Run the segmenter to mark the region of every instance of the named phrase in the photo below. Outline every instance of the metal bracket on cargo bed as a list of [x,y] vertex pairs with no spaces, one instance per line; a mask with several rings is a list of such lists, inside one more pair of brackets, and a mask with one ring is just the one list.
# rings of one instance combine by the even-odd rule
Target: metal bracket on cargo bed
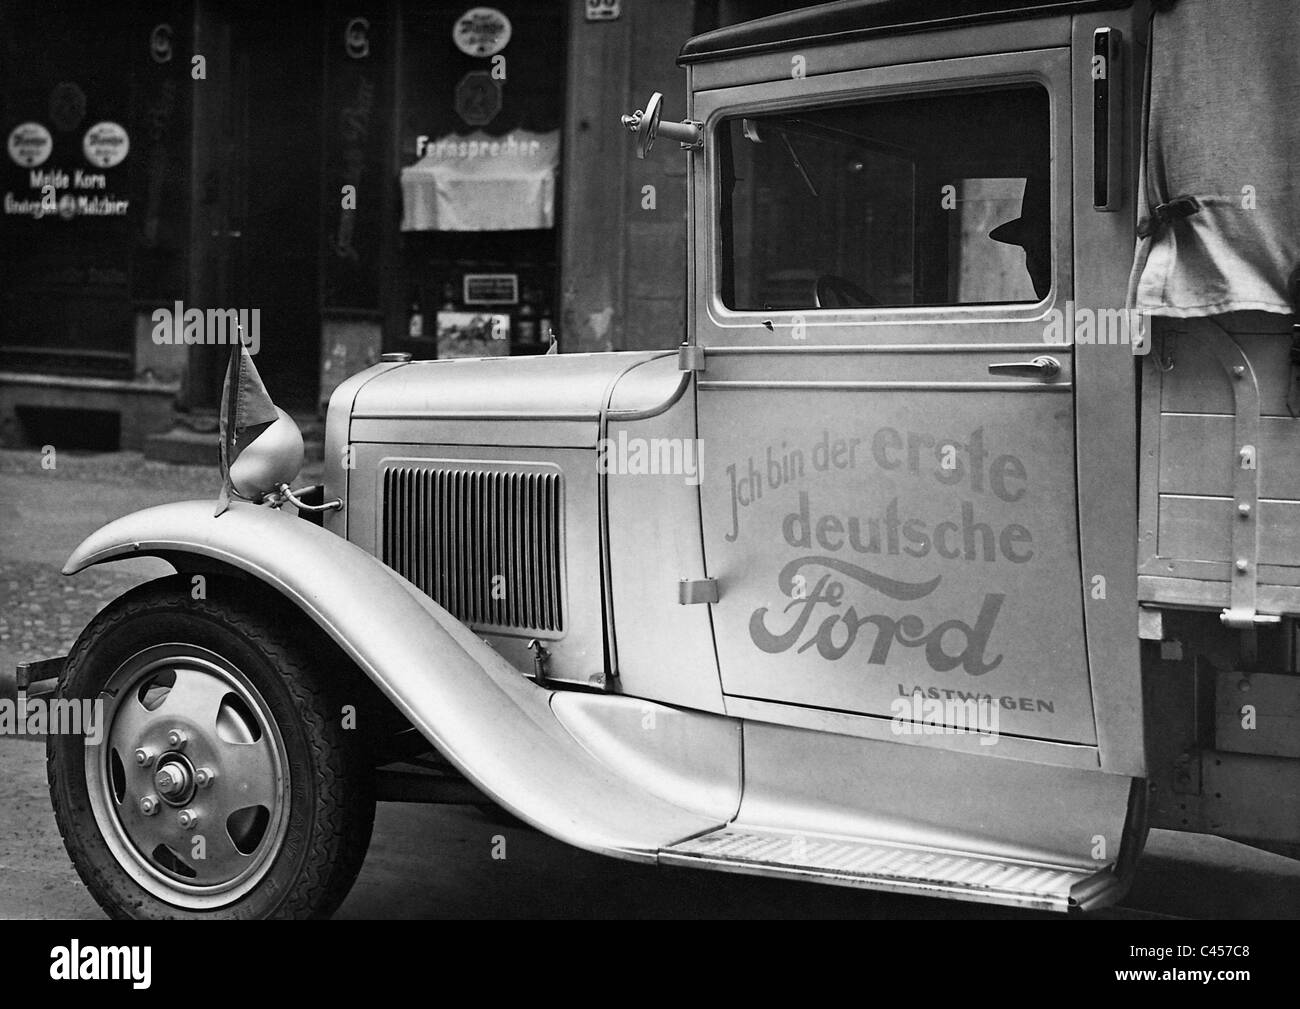
[[1231,535],[1231,571],[1229,591],[1229,607],[1221,612],[1220,619],[1225,626],[1235,629],[1249,630],[1264,624],[1278,624],[1281,616],[1259,614],[1256,609],[1258,582],[1258,535],[1259,477],[1261,461],[1259,457],[1261,420],[1259,387],[1253,368],[1247,356],[1227,332],[1220,329],[1222,339],[1200,341],[1213,355],[1230,379],[1234,402],[1234,442],[1235,452],[1233,484],[1234,504]]
[[1220,617],[1223,624],[1229,628],[1243,630],[1252,630],[1262,625],[1279,624],[1281,619],[1280,615],[1259,614],[1253,608],[1245,609],[1231,607],[1221,612]]

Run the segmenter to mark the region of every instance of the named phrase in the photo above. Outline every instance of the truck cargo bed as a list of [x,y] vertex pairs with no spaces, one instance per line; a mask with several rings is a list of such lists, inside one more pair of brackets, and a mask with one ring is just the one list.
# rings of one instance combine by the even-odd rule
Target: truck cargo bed
[[1239,313],[1208,318],[1156,319],[1153,350],[1143,362],[1139,544],[1139,598],[1144,604],[1220,609],[1232,626],[1248,626],[1264,618],[1300,614],[1300,423],[1288,411],[1287,394],[1291,376],[1291,318],[1268,313]]

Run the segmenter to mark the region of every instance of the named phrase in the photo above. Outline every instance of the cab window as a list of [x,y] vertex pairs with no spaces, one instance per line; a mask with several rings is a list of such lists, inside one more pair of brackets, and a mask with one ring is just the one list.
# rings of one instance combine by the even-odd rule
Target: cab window
[[721,299],[734,310],[800,310],[1034,302],[1046,296],[1051,285],[1050,128],[1048,92],[1037,84],[991,90],[933,94],[782,113],[732,117],[721,122],[715,139],[721,163]]

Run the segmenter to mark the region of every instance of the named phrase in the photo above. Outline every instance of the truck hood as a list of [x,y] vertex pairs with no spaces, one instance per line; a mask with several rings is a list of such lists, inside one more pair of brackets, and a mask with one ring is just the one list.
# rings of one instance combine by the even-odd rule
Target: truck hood
[[672,355],[670,351],[656,351],[462,359],[416,362],[386,370],[364,384],[354,398],[352,420],[408,420],[428,418],[491,420],[598,420],[620,379],[629,371],[652,360]]

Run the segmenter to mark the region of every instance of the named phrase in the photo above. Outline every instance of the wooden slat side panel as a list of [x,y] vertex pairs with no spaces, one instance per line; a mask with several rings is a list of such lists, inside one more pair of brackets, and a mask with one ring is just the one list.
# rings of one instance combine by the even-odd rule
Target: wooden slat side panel
[[[1226,498],[1162,496],[1160,501],[1159,536],[1159,552],[1162,557],[1211,561],[1231,561],[1231,524],[1234,519],[1234,502]],[[1300,567],[1300,502],[1262,501],[1260,506],[1259,561],[1261,565],[1284,567]]]
[[[1161,439],[1159,491],[1164,494],[1231,496],[1234,468],[1238,463],[1238,449],[1233,440],[1233,417],[1205,414],[1165,414],[1161,419],[1160,435]],[[1300,501],[1300,421],[1289,418],[1262,418],[1259,442],[1255,447],[1261,497]]]
[[[1162,320],[1160,326],[1172,354],[1173,369],[1163,374],[1161,408],[1166,413],[1233,413],[1233,400],[1231,382],[1210,355],[1193,349],[1188,342],[1179,338],[1179,333],[1202,332],[1211,324],[1207,319]],[[1290,418],[1286,400],[1289,377],[1290,318],[1266,313],[1242,313],[1236,316],[1217,317],[1214,322],[1229,333],[1250,359],[1260,388],[1261,416]]]

